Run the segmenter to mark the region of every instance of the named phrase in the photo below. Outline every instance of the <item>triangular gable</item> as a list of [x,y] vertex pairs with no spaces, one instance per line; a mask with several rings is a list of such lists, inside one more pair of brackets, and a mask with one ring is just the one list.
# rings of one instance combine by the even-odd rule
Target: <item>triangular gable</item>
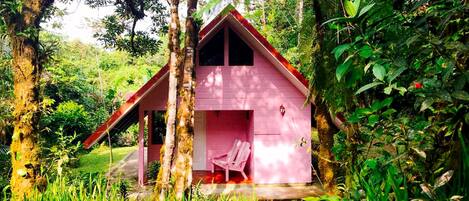
[[[218,26],[228,21],[243,34],[242,38],[248,38],[265,57],[274,64],[281,73],[288,78],[296,88],[306,96],[308,95],[308,80],[279,53],[232,5],[228,5],[221,13],[205,26],[202,29],[199,33],[200,44],[204,43]],[[169,67],[166,65],[159,71],[133,95],[101,125],[97,128],[95,132],[88,137],[83,143],[85,149],[88,149],[101,139],[104,135],[115,127],[121,121],[134,113],[140,102],[159,82],[168,72]]]
[[248,39],[256,48],[260,52],[286,77],[291,81],[293,85],[297,88],[306,96],[307,96],[309,92],[308,88],[309,84],[308,80],[279,53],[248,21],[248,20],[241,15],[232,5],[228,5],[225,9],[222,10],[218,16],[205,26],[202,29],[199,33],[200,44],[204,44],[208,38],[209,41],[211,35],[213,35],[224,22],[228,22],[242,34],[242,38]]

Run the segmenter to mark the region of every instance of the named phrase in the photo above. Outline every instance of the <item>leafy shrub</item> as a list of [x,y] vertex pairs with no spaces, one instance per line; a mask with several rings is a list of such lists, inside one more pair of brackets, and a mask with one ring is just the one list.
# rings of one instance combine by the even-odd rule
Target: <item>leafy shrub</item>
[[[447,200],[451,197],[463,196],[466,200],[469,195],[469,153],[468,149],[469,109],[469,74],[467,70],[468,46],[466,33],[469,27],[463,13],[468,11],[467,5],[460,1],[419,1],[394,4],[390,1],[373,1],[375,2],[345,0],[347,17],[332,19],[328,21],[331,37],[335,37],[336,30],[343,29],[348,31],[331,52],[338,63],[335,73],[338,83],[343,85],[350,99],[341,109],[347,118],[347,130],[336,134],[334,154],[347,171],[343,187],[346,197],[351,199],[388,200],[428,199],[433,200]],[[333,106],[335,101],[329,101]]]
[[77,137],[76,134],[72,135],[67,135],[64,133],[62,128],[60,128],[55,132],[53,136],[56,140],[55,143],[49,143],[50,146],[44,147],[44,152],[47,157],[46,160],[52,165],[48,165],[46,171],[51,175],[55,175],[62,176],[69,172],[70,168],[74,168],[78,166],[79,162],[77,156],[80,151],[82,147],[81,142],[75,142]]
[[9,152],[8,147],[4,146],[0,144],[0,200],[6,199],[9,195],[9,191],[8,189],[9,183],[9,179],[11,175],[11,158]]
[[4,45],[0,39],[0,97],[0,144],[9,144],[10,142],[13,128],[12,124],[13,120],[12,110],[13,112],[13,78],[12,71],[10,67],[10,60],[9,55],[4,54],[1,46]]
[[[70,135],[77,134],[76,140],[80,141],[84,140],[91,130],[90,126],[91,124],[90,120],[90,116],[83,106],[73,101],[68,101],[59,104],[55,110],[49,115],[44,118],[44,126],[54,133],[56,131],[61,127],[61,132]],[[55,139],[50,139],[51,142]]]
[[116,133],[116,134],[111,136],[112,141],[114,142],[113,145],[114,146],[125,147],[129,146],[133,146],[137,145],[138,139],[138,133],[139,131],[138,124],[135,124],[131,126],[126,130],[122,132]]
[[160,167],[161,165],[159,161],[152,161],[148,166],[146,174],[148,179],[151,180],[155,180],[159,172]]

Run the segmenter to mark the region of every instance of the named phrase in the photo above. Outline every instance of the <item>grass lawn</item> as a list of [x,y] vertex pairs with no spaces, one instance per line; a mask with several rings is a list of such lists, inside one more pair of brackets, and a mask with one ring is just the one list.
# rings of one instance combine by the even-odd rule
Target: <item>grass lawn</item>
[[[98,172],[103,173],[109,170],[109,158],[110,148],[98,148],[93,150],[89,153],[79,157],[79,167],[73,170],[77,172],[88,173]],[[116,164],[126,156],[133,151],[138,150],[136,146],[132,147],[120,147],[112,149],[113,157],[113,161],[112,165]]]

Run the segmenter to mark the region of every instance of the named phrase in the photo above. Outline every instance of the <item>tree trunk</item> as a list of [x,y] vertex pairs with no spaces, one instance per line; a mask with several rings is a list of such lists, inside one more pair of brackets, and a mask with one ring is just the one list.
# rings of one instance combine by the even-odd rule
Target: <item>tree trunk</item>
[[334,157],[331,151],[334,143],[333,136],[338,130],[335,128],[331,118],[330,117],[329,112],[324,102],[318,98],[316,98],[316,106],[315,117],[317,124],[319,143],[319,167],[320,177],[323,183],[325,189],[329,192],[335,192],[335,176],[336,168],[334,162]]
[[175,129],[177,106],[178,71],[179,58],[180,54],[180,43],[179,36],[180,28],[178,12],[179,4],[179,0],[170,0],[170,14],[171,20],[168,37],[169,37],[168,47],[170,51],[169,66],[169,87],[167,109],[167,115],[166,132],[164,144],[162,152],[163,153],[162,164],[160,168],[161,174],[158,175],[155,191],[158,195],[154,197],[158,200],[164,200],[170,188],[170,174],[173,158],[173,154],[175,146]]
[[38,143],[39,133],[38,124],[40,115],[39,81],[42,70],[41,62],[39,59],[39,42],[38,38],[41,19],[45,9],[52,5],[53,0],[24,0],[23,7],[20,13],[15,12],[4,14],[3,18],[6,23],[13,57],[12,64],[14,84],[15,107],[13,112],[14,120],[14,130],[12,138],[12,143],[10,148],[13,172],[10,181],[13,199],[20,200],[31,196],[36,189],[43,190],[46,184],[45,180],[40,174],[40,168],[41,164],[40,155],[40,147]]
[[301,26],[303,22],[304,10],[304,0],[298,0],[297,5],[297,11],[298,25]]
[[36,62],[37,52],[37,43],[21,37],[11,37],[12,45],[14,81],[15,109],[13,113],[14,117],[14,132],[12,138],[11,151],[13,172],[10,183],[14,198],[20,199],[25,194],[27,198],[33,190],[36,182],[40,177],[39,173],[40,169],[40,147],[38,144],[39,131],[37,126],[39,119],[39,81],[41,70],[41,66]]
[[184,192],[189,189],[192,181],[192,166],[193,144],[194,131],[195,81],[195,51],[198,41],[197,28],[192,14],[196,11],[197,4],[197,0],[188,0],[188,6],[186,22],[185,44],[183,69],[182,87],[180,87],[181,102],[177,112],[178,120],[176,138],[177,145],[175,161],[174,176],[175,183],[174,192],[175,190],[177,200],[183,200]]
[[[321,179],[326,190],[331,193],[335,191],[335,173],[336,171],[334,163],[334,157],[332,153],[333,141],[334,134],[338,131],[332,120],[327,107],[321,95],[321,91],[314,90],[316,108],[315,117],[317,123],[319,142],[320,140],[319,151],[319,170]],[[325,68],[323,52],[325,52],[324,47],[324,39],[325,31],[321,24],[324,20],[323,14],[318,0],[313,0],[313,9],[315,16],[315,29],[317,33],[316,41],[313,45],[314,53],[313,58],[316,58],[314,63],[315,68]]]

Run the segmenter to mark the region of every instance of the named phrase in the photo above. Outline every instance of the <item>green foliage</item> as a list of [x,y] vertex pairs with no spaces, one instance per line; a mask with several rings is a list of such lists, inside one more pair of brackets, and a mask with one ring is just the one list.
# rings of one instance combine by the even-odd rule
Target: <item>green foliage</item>
[[[60,37],[45,33],[41,35],[41,41],[56,41],[57,49],[51,60],[46,66],[42,81],[43,95],[43,115],[41,121],[41,127],[45,134],[46,141],[52,143],[56,140],[51,138],[59,128],[63,128],[65,134],[72,135],[76,132],[77,138],[75,142],[82,141],[120,105],[125,96],[136,90],[154,74],[165,62],[162,54],[150,55],[145,55],[138,58],[133,57],[127,53],[119,51],[108,51],[78,42],[66,42]],[[124,145],[133,145],[130,140],[120,140],[118,135],[112,141]],[[132,136],[134,129],[122,135]]]
[[[136,57],[143,56],[148,53],[153,54],[157,53],[162,43],[158,34],[167,30],[166,21],[168,14],[165,7],[160,1],[144,0],[139,1],[133,0],[113,1],[91,0],[87,0],[84,2],[92,7],[103,7],[112,4],[116,7],[114,14],[107,16],[94,26],[99,30],[94,36],[108,48],[115,48],[115,49],[129,52],[131,55]],[[148,29],[142,30],[143,29],[137,30],[137,22],[146,19],[145,18],[149,19],[152,23]]]
[[[189,195],[184,197],[183,200],[205,201],[254,201],[258,200],[255,194],[250,195],[236,194],[227,194],[223,193],[219,195],[208,195],[204,194],[201,190],[201,185],[199,184],[195,184],[192,188]],[[171,200],[171,198],[166,198],[167,200]]]
[[[325,18],[320,27],[325,29],[324,35],[318,34],[312,1],[304,1],[303,22],[299,22],[297,1],[274,1],[254,3],[254,10],[250,11],[248,16],[253,23],[268,40],[311,81],[312,92],[320,95],[332,113],[343,113],[346,117],[346,131],[340,131],[335,137],[334,153],[345,176],[338,180],[346,199],[389,200],[428,199],[439,200],[461,195],[467,199],[468,195],[468,136],[469,112],[468,99],[469,73],[467,69],[469,50],[467,35],[469,30],[467,14],[469,8],[465,1],[371,1],[365,0],[319,1],[320,10]],[[447,178],[443,185],[435,185],[443,178]],[[442,174],[453,171],[452,177]]]
[[135,32],[135,36],[129,36],[124,34],[130,34],[125,32],[126,28],[125,24],[121,23],[118,15],[112,15],[104,18],[101,23],[103,27],[101,32],[94,34],[94,37],[104,44],[105,48],[116,48],[117,50],[128,51],[134,56],[139,56],[147,54],[145,53],[153,54],[157,53],[161,44],[161,42],[145,32],[139,31]]
[[136,146],[138,142],[139,125],[137,124],[135,124],[131,126],[126,130],[121,132],[120,134],[111,136],[111,140],[115,146],[124,147],[132,146]]
[[[90,127],[91,123],[91,117],[85,109],[83,105],[80,105],[75,102],[71,101],[67,101],[59,104],[55,110],[48,115],[43,118],[43,123],[45,127],[54,129],[54,133],[62,135],[65,133],[70,136],[71,135],[75,136],[76,140],[75,142],[84,140],[88,136],[91,131]],[[55,136],[47,141],[55,141],[52,139],[59,139]],[[47,138],[47,136],[44,137]]]
[[316,197],[307,197],[302,199],[302,200],[307,201],[339,201],[341,200],[340,197],[336,196],[326,195],[322,195],[324,196]]
[[23,2],[19,0],[4,0],[0,2],[0,17],[1,15],[0,20],[0,39],[4,39],[6,36],[7,23],[3,17],[4,16],[12,16],[17,14],[21,12],[23,7]]
[[85,174],[78,177],[61,177],[54,179],[49,179],[47,187],[43,192],[36,192],[32,197],[27,199],[32,201],[37,200],[47,200],[56,201],[63,200],[78,201],[111,200],[127,200],[126,193],[122,191],[125,182],[110,183],[104,176],[97,174]]
[[0,144],[8,144],[11,135],[12,129],[11,123],[13,120],[12,112],[13,110],[13,77],[12,72],[9,66],[11,57],[6,51],[6,47],[4,43],[0,40],[0,90],[1,91],[0,96]]
[[6,199],[9,195],[8,189],[9,183],[9,179],[11,175],[11,156],[10,156],[8,147],[4,146],[0,144],[0,200]]
[[[295,65],[299,64],[299,58],[302,54],[297,47],[299,43],[299,38],[298,31],[302,26],[293,12],[296,8],[297,2],[296,0],[273,0],[275,1],[259,2],[255,5],[258,8],[245,16],[252,20],[253,25],[257,27],[261,34],[266,37],[267,40],[290,61]],[[304,72],[305,69],[300,67],[299,71]],[[305,4],[305,8],[309,7]]]
[[70,172],[71,168],[76,168],[78,165],[78,159],[77,157],[81,148],[81,142],[76,143],[77,134],[71,135],[66,135],[64,129],[60,128],[54,133],[53,137],[56,139],[56,143],[48,146],[44,146],[44,151],[46,156],[45,158],[50,165],[48,166],[46,171],[49,175],[53,175],[62,176]]
[[402,200],[417,198],[437,200],[450,198],[452,196],[468,196],[467,170],[469,152],[460,147],[467,147],[468,136],[462,134],[467,132],[469,122],[466,117],[469,112],[467,89],[468,81],[467,61],[469,49],[467,40],[463,39],[469,28],[467,20],[462,13],[469,11],[467,5],[459,1],[425,2],[421,1],[407,2],[397,5],[389,1],[361,2],[345,1],[346,16],[333,18],[324,24],[333,32],[340,30],[348,30],[340,34],[340,43],[332,52],[339,63],[336,68],[336,77],[347,89],[355,92],[349,108],[344,110],[347,117],[347,123],[357,128],[355,138],[344,132],[338,132],[334,149],[337,159],[345,164],[350,174],[346,175],[344,190],[349,199]]
[[146,172],[146,178],[148,178],[150,180],[155,180],[157,176],[161,165],[159,161],[152,161],[148,166]]

